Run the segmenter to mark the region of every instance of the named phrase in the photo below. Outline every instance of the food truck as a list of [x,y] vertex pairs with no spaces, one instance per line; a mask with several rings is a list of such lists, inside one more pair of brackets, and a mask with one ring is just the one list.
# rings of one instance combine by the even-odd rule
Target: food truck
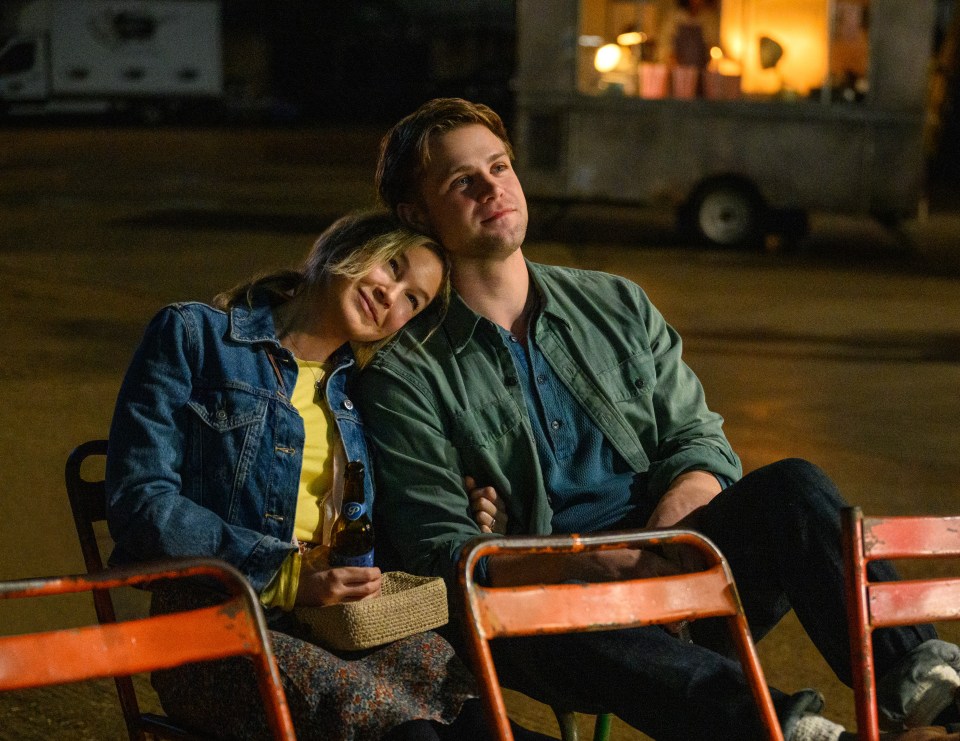
[[731,246],[758,243],[764,235],[802,224],[808,211],[871,215],[889,225],[916,214],[924,189],[924,124],[936,0],[666,0],[517,0],[517,61],[514,138],[525,190],[533,202],[668,205],[676,209],[681,227],[708,244]]
[[0,110],[10,115],[46,115],[132,111],[147,121],[154,121],[182,108],[219,101],[223,94],[223,70],[219,0],[8,0],[0,12],[0,20],[13,21],[13,35],[0,44]]

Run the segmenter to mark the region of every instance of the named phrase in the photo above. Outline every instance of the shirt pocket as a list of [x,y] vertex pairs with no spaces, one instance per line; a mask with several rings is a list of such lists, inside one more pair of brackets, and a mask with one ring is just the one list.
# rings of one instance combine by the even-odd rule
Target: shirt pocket
[[252,490],[257,455],[260,449],[268,406],[267,397],[246,386],[238,385],[196,389],[187,405],[191,419],[190,428],[193,432],[190,448],[190,458],[194,483],[200,490],[193,490],[193,498],[232,521],[239,492]]
[[602,369],[597,372],[597,380],[604,393],[614,402],[623,402],[651,396],[656,382],[655,362],[649,350],[642,349],[608,367]]

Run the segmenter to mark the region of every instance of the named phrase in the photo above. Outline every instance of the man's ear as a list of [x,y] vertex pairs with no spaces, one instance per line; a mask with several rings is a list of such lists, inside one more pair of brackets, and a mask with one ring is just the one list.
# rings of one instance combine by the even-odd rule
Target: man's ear
[[428,221],[422,209],[417,204],[413,203],[404,202],[397,204],[396,208],[398,216],[403,223],[420,232],[426,234],[430,234]]

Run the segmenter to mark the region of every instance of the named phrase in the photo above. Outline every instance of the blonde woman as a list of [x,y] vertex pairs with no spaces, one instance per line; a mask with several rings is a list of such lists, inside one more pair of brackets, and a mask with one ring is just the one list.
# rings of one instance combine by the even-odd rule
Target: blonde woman
[[[261,277],[217,297],[212,304],[184,303],[166,307],[152,320],[129,368],[118,397],[110,434],[107,470],[108,522],[117,544],[110,563],[123,564],[168,557],[208,556],[226,559],[249,579],[265,608],[298,735],[300,739],[427,739],[484,737],[476,701],[471,678],[446,641],[432,631],[365,652],[340,655],[304,641],[291,612],[296,605],[325,605],[378,595],[382,576],[379,567],[329,567],[326,544],[346,460],[368,461],[362,425],[351,398],[354,368],[407,322],[436,301],[442,313],[448,290],[446,257],[434,241],[401,227],[384,211],[343,216],[320,236],[301,268]],[[176,720],[212,736],[255,739],[268,733],[252,675],[238,659],[157,673],[152,677],[165,711]],[[153,611],[172,610],[197,596],[160,591],[153,596]],[[374,488],[368,475],[364,493],[372,512]]]

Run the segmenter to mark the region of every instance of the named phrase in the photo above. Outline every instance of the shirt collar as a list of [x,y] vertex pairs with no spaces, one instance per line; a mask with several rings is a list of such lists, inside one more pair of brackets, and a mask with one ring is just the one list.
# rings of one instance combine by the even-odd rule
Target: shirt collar
[[[444,325],[455,353],[459,354],[466,346],[472,338],[480,321],[483,317],[472,310],[463,300],[456,291],[451,291],[451,298]],[[569,322],[562,314],[556,313],[553,309],[555,302],[551,301],[551,288],[549,278],[540,265],[526,260],[528,272],[531,278],[532,288],[538,295],[538,304],[531,322],[531,327],[538,316],[548,316],[556,319],[569,327]]]

